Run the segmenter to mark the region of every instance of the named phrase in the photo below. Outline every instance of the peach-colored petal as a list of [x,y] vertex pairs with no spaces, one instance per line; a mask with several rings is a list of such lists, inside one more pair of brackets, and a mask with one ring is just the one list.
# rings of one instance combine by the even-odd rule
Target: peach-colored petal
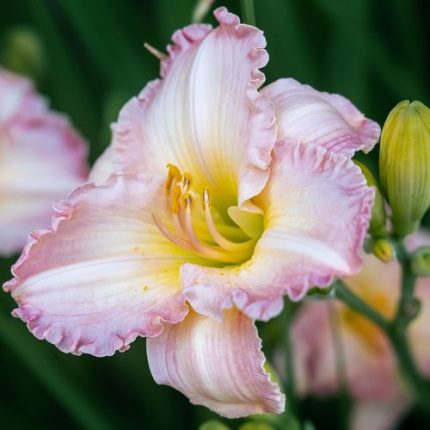
[[365,185],[365,180],[360,171],[348,158],[311,144],[289,144],[276,146],[270,181],[262,194],[255,200],[265,211],[265,231],[257,243],[252,258],[240,266],[221,268],[209,268],[186,264],[180,271],[186,297],[197,311],[215,318],[222,317],[222,310],[235,304],[254,319],[270,319],[282,309],[282,297],[286,292],[292,300],[300,300],[313,285],[327,286],[335,276],[344,276],[357,272],[361,266],[360,252],[367,229],[374,192]]
[[179,282],[179,267],[185,261],[199,261],[196,257],[182,250],[162,236],[153,221],[151,212],[163,190],[163,181],[153,178],[138,178],[127,176],[111,177],[107,184],[99,187],[89,184],[78,189],[66,200],[56,204],[52,229],[35,232],[13,270],[15,278],[4,285],[20,306],[14,313],[25,321],[36,337],[47,340],[65,352],[92,354],[98,356],[110,355],[119,349],[124,351],[137,336],[157,336],[162,332],[163,322],[175,323],[182,320],[187,312]]
[[396,392],[381,401],[367,400],[357,402],[352,408],[351,417],[351,430],[388,430],[393,429],[396,423],[407,410],[410,404],[410,400],[404,391],[400,393]]
[[258,70],[268,62],[268,56],[265,50],[266,41],[261,31],[251,26],[240,24],[239,19],[224,8],[219,8],[214,12],[220,26],[211,31],[209,26],[193,25],[176,32],[173,36],[173,45],[168,47],[169,57],[162,62],[162,80],[150,82],[138,97],[134,98],[124,107],[114,128],[114,146],[117,157],[116,162],[120,169],[165,174],[168,162],[193,175],[195,191],[201,193],[207,186],[215,202],[225,209],[254,196],[265,186],[269,173],[270,153],[275,141],[276,129],[274,114],[271,103],[259,94],[257,90],[264,80],[264,75]]
[[271,99],[274,104],[279,130],[278,139],[284,139],[288,141],[318,144],[330,150],[350,156],[358,150],[370,151],[378,140],[380,133],[380,128],[378,124],[364,117],[350,101],[339,95],[320,92],[307,85],[303,85],[293,79],[281,79],[264,88],[262,92],[265,96]]
[[33,229],[46,225],[50,219],[53,201],[66,196],[71,190],[82,183],[87,176],[86,153],[86,145],[66,119],[57,114],[48,112],[43,101],[33,90],[29,82],[25,79],[0,70],[0,114],[4,119],[3,124],[0,118],[0,254],[8,255],[18,251],[25,245],[26,239]]
[[292,333],[294,347],[296,371],[300,378],[300,385],[302,392],[323,395],[330,395],[339,390],[339,378],[333,329],[330,323],[329,312],[336,312],[335,319],[339,326],[339,340],[343,349],[347,380],[347,389],[355,399],[364,399],[383,400],[399,387],[395,371],[395,361],[388,341],[379,329],[352,311],[346,311],[344,305],[334,305],[329,307],[327,301],[311,301],[306,302],[299,312],[294,323]]
[[231,309],[225,313],[223,321],[217,321],[191,312],[183,322],[174,326],[167,327],[159,337],[148,339],[147,351],[151,372],[158,383],[174,387],[190,398],[192,403],[206,406],[223,416],[234,418],[263,412],[278,413],[283,411],[285,401],[276,384],[271,381],[263,366],[265,360],[261,350],[261,343],[253,321],[237,310]]

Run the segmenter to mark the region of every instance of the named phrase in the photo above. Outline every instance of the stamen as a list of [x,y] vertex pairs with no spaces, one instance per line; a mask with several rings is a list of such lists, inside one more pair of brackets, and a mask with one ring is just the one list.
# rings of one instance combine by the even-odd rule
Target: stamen
[[208,245],[203,244],[197,237],[194,231],[192,223],[191,204],[192,199],[188,199],[185,211],[185,230],[190,241],[193,246],[198,253],[203,256],[217,261],[228,263],[235,263],[242,262],[248,255],[248,253],[235,253],[227,252],[219,248]]
[[182,189],[179,183],[177,183],[172,187],[171,191],[170,200],[171,209],[173,213],[178,213],[180,208],[181,199],[182,193]]
[[254,240],[250,240],[245,242],[240,243],[232,242],[225,238],[218,230],[213,220],[210,208],[210,197],[209,192],[206,188],[203,193],[203,203],[205,215],[205,219],[209,230],[215,242],[221,247],[229,251],[233,251],[233,252],[249,250],[254,246],[255,242]]
[[167,179],[165,184],[165,188],[166,194],[169,194],[171,190],[173,183],[179,182],[181,178],[181,174],[179,169],[174,165],[169,163],[167,166],[168,170],[168,174]]
[[145,42],[144,44],[144,48],[146,49],[153,55],[160,60],[160,61],[165,59],[166,57],[167,59],[167,55],[163,53],[154,47],[149,44]]
[[182,178],[183,184],[184,192],[188,192],[192,186],[193,182],[192,175],[187,172],[185,172]]

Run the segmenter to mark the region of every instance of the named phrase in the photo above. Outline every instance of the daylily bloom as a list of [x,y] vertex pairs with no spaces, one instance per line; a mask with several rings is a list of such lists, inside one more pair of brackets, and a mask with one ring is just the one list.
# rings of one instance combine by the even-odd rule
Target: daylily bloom
[[253,320],[274,318],[281,310],[285,293],[296,301],[304,296],[311,285],[328,285],[335,276],[344,276],[360,270],[361,260],[359,254],[369,221],[373,192],[349,157],[358,149],[370,150],[379,136],[379,127],[365,117],[344,97],[318,92],[291,79],[281,80],[259,91],[265,77],[259,69],[269,61],[262,32],[254,27],[240,24],[239,19],[222,7],[214,12],[220,26],[191,25],[175,33],[166,58],[161,61],[161,79],[151,82],[122,109],[114,131],[113,142],[90,175],[95,184],[84,185],[55,207],[56,215],[51,229],[35,233],[13,270],[15,278],[5,285],[20,306],[15,312],[38,338],[52,342],[63,351],[102,356],[125,350],[139,336],[149,337],[147,347],[150,367],[156,381],[177,388],[197,404],[202,404],[229,418],[262,412],[281,412],[285,399],[263,368],[264,357]]
[[64,117],[48,111],[45,101],[35,92],[30,82],[24,78],[0,68],[0,255],[9,255],[22,250],[30,233],[36,228],[47,224],[51,216],[53,201],[63,197],[86,179],[87,174],[86,155],[86,146]]
[[[397,366],[395,358],[387,338],[377,326],[341,303],[333,303],[329,307],[327,301],[308,301],[301,309],[293,328],[293,342],[295,354],[296,374],[302,394],[311,393],[319,395],[327,395],[335,393],[339,388],[339,375],[337,371],[335,341],[343,349],[347,388],[354,401],[351,419],[351,430],[388,430],[407,410],[412,402]],[[400,266],[398,262],[386,264],[371,255],[365,255],[363,270],[358,274],[344,280],[348,287],[389,320],[394,316],[400,291]],[[430,278],[418,278],[416,292],[422,306],[419,316],[412,323],[408,333],[408,338],[419,369],[426,375],[430,377]],[[430,235],[421,233],[409,238],[409,249],[430,244]],[[329,312],[334,312],[334,319],[339,327],[339,338],[336,339],[330,320]]]

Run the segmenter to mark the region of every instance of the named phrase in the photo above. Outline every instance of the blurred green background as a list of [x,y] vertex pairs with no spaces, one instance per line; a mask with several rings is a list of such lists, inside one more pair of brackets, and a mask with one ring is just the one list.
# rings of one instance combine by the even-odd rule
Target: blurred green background
[[[158,61],[142,47],[145,41],[160,49],[166,45],[173,31],[189,23],[196,2],[192,0],[2,0],[0,7],[0,64],[29,73],[36,80],[38,89],[50,99],[52,107],[69,115],[75,125],[90,142],[90,161],[94,160],[109,143],[110,135],[109,125],[117,116],[119,108],[151,79],[158,75]],[[428,105],[430,101],[430,1],[404,0],[255,0],[257,24],[267,35],[270,62],[265,71],[268,83],[280,77],[292,76],[321,90],[341,93],[351,99],[368,116],[382,124],[390,108],[402,99],[419,99]],[[0,378],[3,395],[0,405],[1,429],[22,429],[196,429],[202,422],[214,416],[204,408],[191,406],[186,398],[169,388],[158,386],[153,382],[147,367],[144,339],[137,340],[127,353],[104,359],[64,355],[47,343],[34,339],[21,323],[9,317],[14,304],[5,293],[0,295]],[[313,419],[318,429],[342,428],[334,417],[339,404],[335,398],[322,404],[310,399],[303,405],[303,412]],[[270,356],[274,339],[279,335],[279,324],[272,323],[264,325],[265,348]],[[16,258],[0,261],[0,281],[8,280],[10,266]],[[240,15],[240,0],[217,2],[213,6],[225,5]],[[404,429],[420,428],[413,413],[403,425]],[[213,22],[211,14],[206,19]]]

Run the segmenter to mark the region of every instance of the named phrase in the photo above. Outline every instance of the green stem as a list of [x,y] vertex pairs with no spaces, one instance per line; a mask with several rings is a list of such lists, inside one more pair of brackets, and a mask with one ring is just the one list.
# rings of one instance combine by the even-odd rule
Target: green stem
[[336,297],[343,302],[349,307],[362,315],[366,317],[386,332],[387,332],[390,326],[389,322],[378,312],[366,303],[357,295],[353,292],[340,280],[336,281],[335,293]]
[[294,359],[291,335],[291,327],[295,309],[295,304],[287,299],[284,302],[284,310],[280,317],[281,330],[285,355],[286,376],[287,376],[285,391],[288,399],[288,406],[290,411],[295,417],[299,417],[298,402],[296,392],[296,388],[294,366]]
[[255,14],[253,0],[241,0],[241,4],[242,16],[244,22],[250,25],[251,25],[255,26],[256,24]]
[[402,268],[402,286],[396,314],[387,332],[389,338],[392,346],[396,354],[399,365],[402,372],[419,407],[430,416],[430,388],[427,384],[418,370],[410,349],[407,339],[407,330],[413,319],[417,316],[419,309],[419,301],[414,295],[416,280],[416,276],[412,273],[410,265],[410,257],[402,241],[400,241],[396,243],[396,252],[398,260]]

